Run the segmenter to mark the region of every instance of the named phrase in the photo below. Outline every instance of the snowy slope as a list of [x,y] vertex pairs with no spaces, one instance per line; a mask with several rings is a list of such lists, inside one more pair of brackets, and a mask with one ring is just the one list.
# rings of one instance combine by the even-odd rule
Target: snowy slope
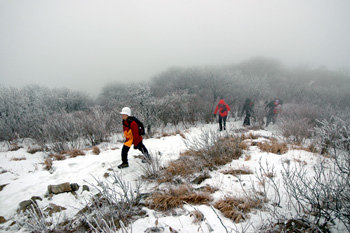
[[[116,169],[117,165],[121,163],[121,143],[104,145],[99,155],[93,154],[91,150],[86,151],[86,155],[53,162],[53,172],[46,171],[43,164],[45,153],[39,152],[32,154],[27,153],[25,147],[17,151],[0,152],[0,185],[7,184],[0,193],[0,215],[9,221],[2,225],[0,229],[11,231],[7,227],[12,221],[20,202],[29,199],[33,196],[39,196],[44,200],[37,203],[41,206],[47,206],[50,202],[67,208],[64,213],[68,218],[72,217],[83,207],[84,200],[90,197],[90,193],[78,190],[78,199],[70,193],[65,193],[53,196],[51,200],[44,198],[48,185],[58,184],[66,182],[77,183],[81,186],[85,184],[97,184],[95,179],[103,179],[103,175],[111,168]],[[186,205],[174,216],[165,216],[160,212],[145,208],[147,216],[134,222],[129,228],[133,232],[143,232],[148,228],[156,226],[168,233],[171,228],[179,232],[224,232],[228,229],[240,231],[254,232],[266,216],[264,211],[252,212],[249,224],[244,222],[239,224],[234,224],[231,220],[227,219],[217,210],[205,205],[196,206]],[[205,180],[200,186],[210,185],[221,189],[213,194],[213,199],[217,200],[228,195],[243,195],[242,188],[242,182],[249,189],[251,182],[255,182],[254,176],[242,176],[240,181],[235,177],[219,172],[229,168],[239,168],[244,167],[256,172],[259,166],[259,162],[273,166],[277,174],[276,181],[281,183],[280,171],[285,160],[303,162],[310,167],[317,161],[318,156],[312,153],[301,150],[289,150],[286,154],[280,155],[262,152],[255,146],[250,146],[239,160],[235,160],[224,166],[218,171],[212,171],[210,179]],[[144,143],[151,153],[160,155],[161,163],[166,164],[172,160],[179,158],[181,152],[186,151],[186,147],[183,138],[178,134],[173,136],[145,139]],[[129,150],[129,167],[119,171],[125,180],[135,183],[141,175],[141,162],[137,155],[141,155],[139,151],[133,149]],[[193,127],[183,131],[186,137],[194,137],[200,135],[203,128],[217,130],[217,124],[208,124]],[[252,131],[252,133],[261,136],[255,141],[262,141],[268,137],[276,134],[272,125],[268,130]],[[200,223],[194,223],[190,213],[196,209],[204,214],[204,221]],[[228,122],[228,128],[230,132],[241,127],[242,122]],[[154,185],[145,183],[142,188],[146,191],[151,191]],[[245,156],[251,156],[250,160],[245,160]],[[22,160],[12,160],[15,158],[26,158]]]

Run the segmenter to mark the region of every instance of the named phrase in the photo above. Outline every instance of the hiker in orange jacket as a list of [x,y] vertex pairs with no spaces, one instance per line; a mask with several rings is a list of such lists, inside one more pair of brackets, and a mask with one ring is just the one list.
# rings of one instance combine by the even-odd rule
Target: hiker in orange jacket
[[128,163],[128,152],[133,143],[134,145],[134,149],[137,149],[141,151],[145,158],[141,161],[143,162],[147,162],[145,161],[150,160],[150,156],[147,149],[143,143],[142,140],[143,139],[139,132],[139,128],[136,122],[134,117],[131,117],[131,109],[128,107],[124,107],[120,113],[121,115],[122,113],[122,118],[124,138],[126,139],[123,146],[121,155],[122,159],[122,164],[118,165],[118,168],[124,168],[129,166]]
[[228,114],[230,110],[230,108],[225,102],[222,98],[219,102],[215,109],[214,114],[215,119],[216,117],[216,115],[219,110],[219,126],[221,132],[223,128],[225,131],[226,129],[226,122]]

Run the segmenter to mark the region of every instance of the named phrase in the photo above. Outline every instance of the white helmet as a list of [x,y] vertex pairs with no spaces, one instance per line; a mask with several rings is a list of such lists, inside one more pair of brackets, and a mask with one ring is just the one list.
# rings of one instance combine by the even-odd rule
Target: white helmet
[[125,107],[121,109],[123,110],[119,113],[121,114],[124,114],[130,116],[131,116],[131,109],[129,107]]

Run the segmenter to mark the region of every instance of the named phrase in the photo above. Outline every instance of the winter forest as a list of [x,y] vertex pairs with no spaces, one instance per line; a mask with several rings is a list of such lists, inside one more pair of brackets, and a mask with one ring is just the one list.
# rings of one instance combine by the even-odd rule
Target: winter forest
[[[141,183],[148,183],[154,193],[124,180],[117,169],[110,171],[108,178],[94,177],[88,184],[92,192],[78,212],[64,220],[58,220],[57,213],[49,216],[40,200],[32,200],[27,208],[4,218],[13,220],[0,225],[0,229],[7,231],[38,232],[139,232],[140,224],[135,224],[145,216],[150,216],[150,209],[159,215],[154,222],[140,232],[346,232],[350,231],[350,74],[330,70],[326,68],[288,67],[276,60],[264,58],[254,58],[240,63],[222,66],[190,67],[174,67],[156,75],[148,81],[129,83],[112,83],[105,85],[95,99],[84,93],[68,89],[52,89],[41,86],[30,85],[22,88],[0,86],[0,129],[1,153],[10,156],[11,151],[23,150],[28,152],[35,149],[32,154],[40,153],[41,163],[36,170],[43,170],[50,174],[55,174],[55,163],[76,159],[79,155],[68,157],[71,152],[94,150],[108,150],[102,146],[122,143],[121,109],[127,105],[132,109],[132,113],[144,123],[146,129],[145,144],[152,150],[152,140],[178,136],[180,142],[164,141],[163,147],[184,141],[184,149],[171,159],[154,151],[152,163],[139,166]],[[271,160],[279,160],[285,152],[302,148],[314,157],[313,164],[306,158],[307,164],[288,158],[277,169],[263,161],[256,161],[254,168],[239,167],[232,176],[242,196],[235,198],[222,191],[215,191],[213,185],[200,185],[203,181],[193,184],[194,178],[209,179],[235,161],[249,162],[249,156],[254,156],[254,150],[264,151],[263,146],[268,147],[266,153],[273,154]],[[234,126],[225,133],[217,132],[217,121],[213,116],[214,108],[222,97],[231,108],[228,123]],[[266,127],[266,103],[277,98],[283,101],[282,110],[274,125]],[[254,112],[251,127],[242,127],[242,108],[246,97],[254,101]],[[165,217],[187,216],[191,220],[187,229],[179,225],[166,223]],[[1,195],[10,186],[5,178],[1,178]],[[211,218],[220,219],[221,224],[215,225],[208,217],[210,212],[216,214]],[[0,164],[0,177],[12,172]],[[25,140],[31,140],[31,148],[22,149]],[[207,126],[212,130],[193,131]],[[119,151],[114,154],[114,160],[120,159]],[[245,174],[255,181],[248,184]],[[190,138],[191,133],[196,134],[197,138]]]

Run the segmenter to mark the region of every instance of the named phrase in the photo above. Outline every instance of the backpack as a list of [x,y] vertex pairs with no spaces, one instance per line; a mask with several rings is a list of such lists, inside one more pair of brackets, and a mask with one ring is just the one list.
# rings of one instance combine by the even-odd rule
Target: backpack
[[140,120],[133,116],[129,116],[128,119],[129,124],[131,124],[132,121],[135,121],[138,126],[139,134],[139,135],[143,136],[141,135],[145,135],[145,129],[143,124]]
[[219,112],[225,113],[223,112],[227,111],[226,105],[222,104],[219,104],[219,108],[221,108],[221,111]]

